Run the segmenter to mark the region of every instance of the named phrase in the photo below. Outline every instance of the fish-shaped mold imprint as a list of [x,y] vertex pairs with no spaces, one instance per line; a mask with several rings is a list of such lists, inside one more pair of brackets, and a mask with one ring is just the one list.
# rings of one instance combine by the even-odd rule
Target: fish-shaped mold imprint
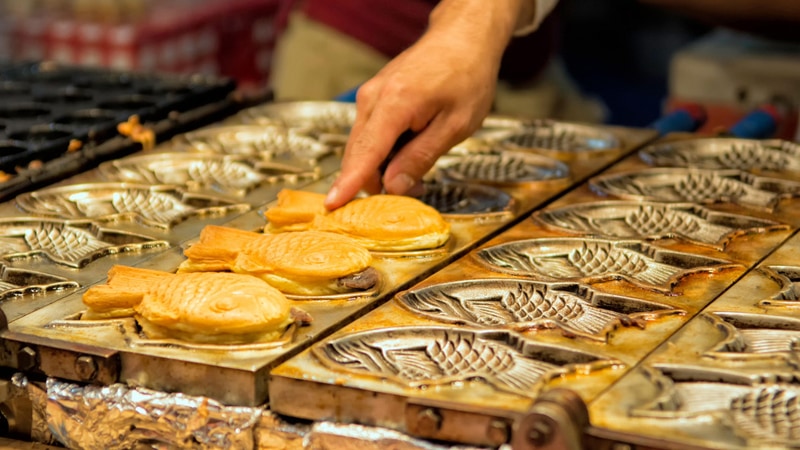
[[602,195],[609,194],[625,199],[699,203],[699,204],[730,203],[742,206],[773,211],[782,199],[797,197],[800,193],[800,182],[758,176],[737,170],[719,170],[684,168],[655,168],[632,172],[628,172],[597,176],[590,180],[590,187]]
[[0,257],[6,260],[13,261],[42,257],[59,264],[75,268],[81,268],[100,258],[114,254],[139,252],[170,247],[168,242],[137,234],[104,228],[91,221],[71,221],[29,218],[9,218],[0,220]]
[[484,127],[490,127],[494,124],[495,132],[486,135],[486,139],[493,140],[510,149],[527,149],[550,150],[568,154],[583,155],[613,150],[621,147],[622,143],[614,134],[596,127],[560,122],[544,119],[527,120],[518,124],[508,123],[501,123],[490,119],[484,122]]
[[800,172],[800,145],[788,141],[776,140],[756,140],[732,138],[701,138],[657,144],[646,147],[639,152],[640,158],[649,165],[664,167],[693,167],[705,169],[733,169],[757,172]]
[[758,302],[759,306],[770,308],[793,308],[800,307],[800,266],[785,266],[771,265],[757,269],[775,283],[778,291],[768,298],[763,299]]
[[737,237],[750,234],[759,234],[789,229],[789,225],[769,220],[735,214],[716,212],[695,204],[617,201],[587,203],[567,206],[556,209],[542,210],[533,213],[532,218],[549,226],[605,238],[644,239],[680,238],[692,243],[710,246],[722,250]]
[[8,267],[4,265],[0,264],[0,301],[17,297],[26,297],[49,292],[61,291],[80,288],[79,283],[55,276],[40,272]]
[[515,334],[503,331],[476,331],[458,328],[426,327],[405,327],[401,328],[387,328],[350,334],[315,345],[311,352],[328,368],[392,381],[409,388],[452,385],[457,383],[479,380],[498,390],[526,397],[534,397],[549,380],[569,374],[589,376],[592,372],[620,366],[621,362],[569,349],[526,341]]
[[745,440],[749,448],[776,447],[774,446],[797,448],[800,444],[800,386],[794,383],[754,381],[726,372],[709,369],[659,367],[649,369],[649,376],[659,392],[656,398],[631,409],[631,416],[652,418],[685,423],[688,419],[708,424],[708,419],[715,419],[721,424],[731,429],[734,434]]
[[622,296],[598,293],[588,287],[574,283],[548,283],[519,279],[478,279],[432,285],[419,289],[408,290],[397,295],[396,300],[403,306],[415,313],[435,320],[484,328],[505,328],[520,331],[542,328],[559,328],[568,336],[579,336],[604,342],[613,330],[620,326],[636,326],[644,328],[647,320],[654,320],[665,315],[684,313],[669,306]]
[[235,126],[210,127],[186,133],[174,139],[174,146],[176,150],[246,157],[253,160],[309,169],[316,167],[321,159],[329,155],[333,152],[332,148],[312,138],[298,134],[281,126],[239,125]]
[[101,174],[108,180],[132,183],[155,184],[172,184],[184,187],[192,191],[212,190],[227,194],[241,196],[260,185],[271,180],[253,168],[244,158],[212,154],[176,153],[160,153],[128,157],[102,163],[99,168]]
[[732,312],[716,312],[700,316],[722,333],[721,339],[702,356],[707,358],[724,361],[756,362],[761,361],[785,361],[791,368],[800,369],[800,360],[797,355],[800,348],[800,319],[763,314],[755,314]]
[[530,153],[506,151],[485,153],[446,154],[438,160],[435,166],[436,170],[444,179],[458,182],[496,184],[501,186],[525,183],[547,182],[567,180],[570,175],[569,166],[555,159]]
[[259,123],[280,123],[291,128],[301,128],[311,126],[326,132],[343,129],[349,133],[349,128],[354,123],[356,115],[356,109],[354,104],[348,102],[300,101],[298,102],[270,103],[246,109],[240,112],[238,116],[251,118]]
[[20,195],[16,199],[17,204],[22,210],[31,214],[69,219],[92,219],[99,222],[134,221],[146,226],[167,229],[190,217],[209,216],[220,216],[237,212],[244,212],[250,209],[250,205],[232,202],[223,198],[189,193],[174,186],[154,186],[120,183],[96,183],[71,185],[40,190]]
[[514,199],[508,194],[502,190],[486,186],[461,183],[439,182],[425,183],[425,193],[420,197],[421,201],[433,207],[443,215],[451,219],[461,218],[470,219],[491,217],[510,218],[513,214]]
[[280,125],[301,134],[309,135],[323,142],[334,144],[344,144],[356,117],[356,108],[354,103],[329,101],[300,101],[296,102],[275,102],[249,108],[243,110],[236,115],[234,119],[244,123],[260,125]]
[[543,278],[549,281],[571,281],[585,283],[592,283],[616,280],[624,280],[642,288],[668,293],[685,277],[693,273],[702,272],[713,273],[741,266],[730,261],[657,248],[641,241],[621,241],[580,238],[542,238],[509,242],[479,250],[473,254],[479,262],[492,270],[519,276]]

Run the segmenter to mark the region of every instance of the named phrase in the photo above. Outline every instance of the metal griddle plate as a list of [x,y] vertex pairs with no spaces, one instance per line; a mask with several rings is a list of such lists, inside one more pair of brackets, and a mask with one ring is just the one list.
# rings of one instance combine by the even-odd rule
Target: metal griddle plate
[[[581,277],[558,281],[531,274],[495,271],[481,262],[481,252],[525,238],[567,244],[575,238],[554,237],[553,233],[528,221],[518,224],[362,318],[274,369],[270,386],[270,408],[279,413],[309,419],[365,423],[390,427],[419,436],[482,445],[497,445],[508,439],[512,423],[526,412],[541,390],[563,386],[577,391],[585,401],[590,401],[700,310],[745,271],[745,264],[724,262],[725,255],[707,247],[697,248],[702,257],[678,251],[666,258],[675,270],[676,280],[662,279],[663,285],[647,286],[632,282],[636,267],[622,266],[610,277]],[[657,271],[662,263],[641,260],[639,265]],[[609,257],[587,262],[612,267]],[[694,262],[704,262],[701,274]]]
[[593,158],[614,152],[624,147],[624,141],[616,134],[609,130],[587,125],[560,122],[546,119],[522,120],[517,120],[495,116],[485,119],[480,135],[482,138],[492,141],[509,150],[526,150],[556,157],[563,160],[569,160],[579,158]]
[[[693,208],[716,224],[750,224],[743,232],[724,231],[716,239],[687,234],[685,223],[662,214],[633,216],[652,226],[626,236],[604,236],[597,231],[554,226],[537,214],[536,220],[523,220],[361,318],[272,370],[270,405],[274,412],[309,419],[365,423],[394,428],[417,436],[480,445],[497,445],[508,440],[514,423],[526,413],[540,393],[563,386],[577,392],[586,403],[593,400],[648,355],[795,231],[778,216],[774,221],[763,218],[763,210],[752,216],[729,216]],[[609,210],[608,217],[631,216],[629,203],[608,201],[590,188],[588,182],[565,195],[542,211],[560,211],[568,205],[601,205]],[[654,208],[655,204],[642,203],[642,208]]]
[[355,120],[356,114],[356,108],[354,103],[327,101],[308,101],[304,102],[279,102],[269,103],[246,109],[231,118],[226,122],[262,125],[280,125],[310,136],[324,140],[324,136],[337,136],[345,141]]
[[[800,196],[800,178],[789,163],[784,170],[769,169],[764,163],[747,165],[747,170],[712,165],[702,157],[705,149],[729,148],[731,139],[721,139],[719,144],[706,143],[707,139],[697,140],[687,140],[682,136],[676,136],[657,143],[635,154],[631,154],[600,174],[592,177],[583,194],[589,198],[595,198],[599,195],[611,199],[645,202],[694,203],[717,212],[749,216],[796,226],[800,225],[800,208],[795,207]],[[642,156],[652,149],[675,149],[692,148],[692,142],[704,142],[698,154],[687,163],[680,163],[681,158],[650,158]],[[791,144],[784,147],[791,149]]]
[[[176,342],[156,342],[140,338],[134,320],[93,321],[89,322],[76,320],[84,309],[81,299],[83,289],[11,323],[4,337],[15,344],[14,355],[24,350],[23,343],[33,344],[39,347],[36,364],[49,375],[73,380],[109,383],[119,380],[156,389],[208,396],[230,404],[258,405],[266,400],[266,374],[271,367],[347,321],[351,317],[371,308],[395,290],[447,263],[456,254],[465,250],[499,224],[497,217],[486,221],[486,216],[478,214],[466,221],[463,216],[453,223],[451,239],[440,249],[392,254],[385,252],[376,255],[374,266],[381,274],[381,286],[377,291],[343,297],[308,298],[296,300],[297,306],[311,314],[314,320],[311,326],[290,330],[279,345],[224,346],[205,346]],[[184,260],[181,247],[176,246],[152,257],[138,266],[172,272]],[[257,230],[264,226],[263,211],[269,204],[227,221],[226,225],[242,229]],[[330,178],[305,188],[325,192],[331,182]],[[10,366],[18,366],[20,361],[11,356]],[[193,239],[182,239],[182,246],[189,245]],[[85,370],[86,363],[95,369]],[[98,273],[96,282],[103,278]],[[511,215],[500,219],[508,221]]]
[[648,438],[671,442],[673,446],[713,448],[795,448],[800,446],[799,420],[796,414],[800,391],[796,341],[800,335],[800,257],[800,235],[796,234],[788,241],[712,303],[702,314],[696,317],[641,364],[589,405],[593,426],[607,430],[606,438],[631,443]]
[[[264,403],[267,393],[268,373],[273,367],[386,300],[397,290],[408,286],[447,264],[528,210],[558,195],[567,185],[547,190],[510,190],[499,196],[489,187],[449,184],[437,186],[429,195],[429,200],[446,210],[445,216],[452,222],[453,237],[443,249],[402,256],[377,255],[375,266],[382,273],[380,292],[354,299],[317,299],[297,302],[315,319],[310,326],[293,330],[279,346],[222,347],[194,346],[179,342],[149,342],[140,338],[132,321],[78,322],[74,321],[84,308],[80,299],[87,286],[104,281],[106,272],[113,262],[172,272],[183,261],[182,247],[192,242],[206,224],[220,224],[248,230],[259,230],[264,224],[263,213],[282,186],[326,193],[336,175],[323,167],[321,179],[309,183],[285,181],[256,187],[243,197],[202,189],[196,190],[185,176],[186,185],[150,185],[137,180],[136,195],[132,195],[132,180],[105,182],[101,175],[118,177],[122,171],[132,170],[149,181],[153,164],[162,164],[170,158],[156,155],[178,151],[192,154],[184,136],[152,153],[135,155],[110,167],[80,175],[61,184],[20,199],[19,206],[30,212],[66,220],[96,220],[104,227],[148,236],[169,242],[171,248],[129,260],[123,257],[101,258],[77,272],[86,274],[81,287],[43,306],[18,310],[14,320],[3,334],[5,350],[2,364],[24,370],[39,370],[49,376],[105,384],[122,381],[155,389],[207,396],[231,404],[254,405]],[[620,130],[628,146],[614,157],[630,152],[653,136],[652,131]],[[572,172],[587,178],[598,166],[575,161],[567,163]],[[243,205],[229,214],[200,214],[192,209],[203,205],[214,208]],[[565,359],[590,364],[590,357],[568,352],[554,358],[555,363]],[[118,205],[134,205],[129,214],[119,214]],[[174,209],[162,210],[164,204],[182,205],[177,216]],[[506,198],[500,206],[486,202],[490,198]],[[17,214],[16,205],[0,207]],[[176,157],[173,168],[178,169],[182,157]],[[465,195],[481,201],[463,202]],[[522,203],[514,196],[528,193]],[[457,202],[457,206],[447,205],[448,200]]]
[[635,130],[600,127],[598,133],[610,133],[617,137],[615,146],[607,148],[588,157],[575,158],[569,148],[556,148],[546,151],[535,148],[510,147],[499,140],[497,135],[524,128],[527,122],[498,116],[487,119],[485,128],[476,133],[475,137],[465,140],[439,159],[427,177],[432,180],[462,182],[500,188],[512,196],[520,212],[527,213],[584,181],[625,156],[631,154],[633,149],[654,137],[648,130]]
[[295,134],[281,126],[267,126],[241,125],[208,127],[178,136],[151,152],[145,152],[106,163],[99,167],[99,172],[104,180],[134,183],[154,183],[177,184],[192,192],[225,197],[233,201],[259,206],[271,201],[282,188],[299,188],[339,170],[341,159],[336,149],[309,137]]
[[792,175],[800,178],[800,145],[791,142],[778,140],[754,140],[734,138],[704,138],[700,139],[688,139],[650,145],[639,151],[640,159],[653,166],[690,167],[709,169],[735,169],[764,174],[779,173],[783,176]]

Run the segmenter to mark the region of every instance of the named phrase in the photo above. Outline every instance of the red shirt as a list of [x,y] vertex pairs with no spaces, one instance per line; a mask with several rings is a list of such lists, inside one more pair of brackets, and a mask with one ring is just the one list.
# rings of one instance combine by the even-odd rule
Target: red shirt
[[[302,9],[306,16],[352,37],[368,45],[389,58],[393,58],[416,41],[426,29],[429,15],[438,0],[305,0]],[[512,39],[503,57],[499,78],[513,83],[526,81],[538,75],[554,53],[557,45],[557,27],[555,14],[551,14],[536,32],[522,37]]]

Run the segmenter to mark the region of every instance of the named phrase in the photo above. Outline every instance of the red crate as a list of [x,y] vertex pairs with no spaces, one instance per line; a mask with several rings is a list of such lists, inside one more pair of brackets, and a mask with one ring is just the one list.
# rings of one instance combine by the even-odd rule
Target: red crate
[[12,60],[53,60],[62,63],[105,67],[122,70],[182,73],[200,73],[229,76],[244,85],[268,83],[279,15],[289,0],[212,0],[194,8],[183,5],[171,8],[163,8],[134,23],[105,23],[76,20],[65,17],[29,16],[9,22],[6,42]]

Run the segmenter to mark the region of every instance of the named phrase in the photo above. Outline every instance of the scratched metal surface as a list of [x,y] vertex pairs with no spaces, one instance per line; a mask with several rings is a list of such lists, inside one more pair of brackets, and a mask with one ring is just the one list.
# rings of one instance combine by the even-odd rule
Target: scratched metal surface
[[[176,342],[150,342],[140,337],[134,320],[85,322],[75,321],[84,309],[80,296],[90,286],[104,281],[107,270],[115,263],[173,272],[184,259],[182,252],[208,223],[258,232],[265,224],[263,213],[283,187],[326,193],[337,173],[341,150],[330,137],[331,127],[316,131],[316,121],[311,120],[305,128],[283,118],[281,122],[256,126],[221,124],[181,135],[151,151],[131,155],[0,206],[0,215],[72,223],[92,222],[87,229],[104,230],[107,237],[114,233],[118,248],[122,241],[136,239],[117,252],[96,250],[68,265],[42,251],[38,257],[14,257],[13,268],[28,269],[77,282],[41,295],[19,295],[1,304],[11,323],[3,335],[4,341],[18,347],[27,343],[39,349],[37,364],[46,374],[81,381],[79,369],[61,362],[87,353],[112,368],[114,379],[156,389],[203,395],[232,404],[260,404],[266,399],[269,369],[390,298],[392,294],[444,266],[533,207],[559,195],[568,184],[543,188],[530,184],[523,189],[504,189],[487,185],[434,184],[425,199],[441,210],[452,226],[452,236],[442,249],[398,255],[376,255],[374,266],[381,274],[380,289],[370,295],[351,298],[312,298],[295,302],[315,319],[311,325],[289,331],[278,345],[227,347],[202,346]],[[608,163],[631,151],[654,136],[651,131],[612,129],[624,146],[604,154]],[[273,178],[255,181],[244,188],[231,188],[231,173],[253,173],[267,169]],[[578,177],[590,175],[592,166],[576,161],[566,163]],[[2,363],[13,367],[22,361],[12,353]],[[226,172],[226,162],[237,161],[249,170],[238,167]],[[290,170],[314,172],[308,176],[286,175]],[[97,233],[84,236],[84,241],[100,240]],[[278,137],[274,136],[275,127],[288,127]],[[146,245],[150,238],[162,245]],[[316,139],[317,145],[308,144],[308,139]]]
[[717,299],[639,366],[589,406],[593,424],[616,431],[635,433],[674,442],[716,448],[794,448],[800,445],[794,411],[798,393],[798,366],[796,344],[800,329],[800,312],[798,308],[800,235],[795,235]]
[[[558,386],[573,389],[589,404],[616,405],[623,394],[638,399],[637,390],[627,387],[605,403],[607,390],[641,374],[643,361],[679,330],[689,330],[708,318],[704,310],[729,295],[739,279],[752,272],[764,257],[796,253],[781,246],[797,229],[795,199],[781,199],[774,211],[721,204],[691,204],[691,220],[677,220],[664,212],[687,211],[687,203],[647,202],[633,205],[594,187],[595,181],[590,179],[410,288],[399,292],[388,302],[272,370],[271,408],[279,413],[316,420],[340,420],[383,425],[428,437],[442,437],[414,428],[414,422],[401,413],[422,406],[434,407],[442,416],[467,412],[510,421],[524,413],[540,391]],[[769,277],[777,292],[768,302],[783,304],[796,293],[789,282],[798,272],[786,267],[772,267]],[[593,426],[635,433],[650,422],[614,428],[615,415],[593,408]],[[772,334],[731,332],[729,349],[741,342],[762,349]],[[630,155],[600,174],[634,173],[648,166],[636,155]],[[624,238],[602,223],[584,226],[596,218],[626,222]],[[731,442],[723,439],[724,433],[710,432],[704,444],[714,449]],[[693,335],[687,342],[699,346],[718,343],[712,337]],[[498,360],[509,360],[537,370],[515,371]],[[716,228],[716,233],[692,232],[686,223]],[[707,327],[717,332],[733,325],[721,318]],[[543,219],[546,215],[564,217],[565,209],[572,217],[567,223]],[[470,438],[479,440],[489,433],[479,428]],[[398,413],[398,420],[387,420],[386,409]],[[670,443],[669,432],[654,436]],[[595,207],[604,207],[606,212],[597,214]],[[794,334],[782,339],[785,347]]]

